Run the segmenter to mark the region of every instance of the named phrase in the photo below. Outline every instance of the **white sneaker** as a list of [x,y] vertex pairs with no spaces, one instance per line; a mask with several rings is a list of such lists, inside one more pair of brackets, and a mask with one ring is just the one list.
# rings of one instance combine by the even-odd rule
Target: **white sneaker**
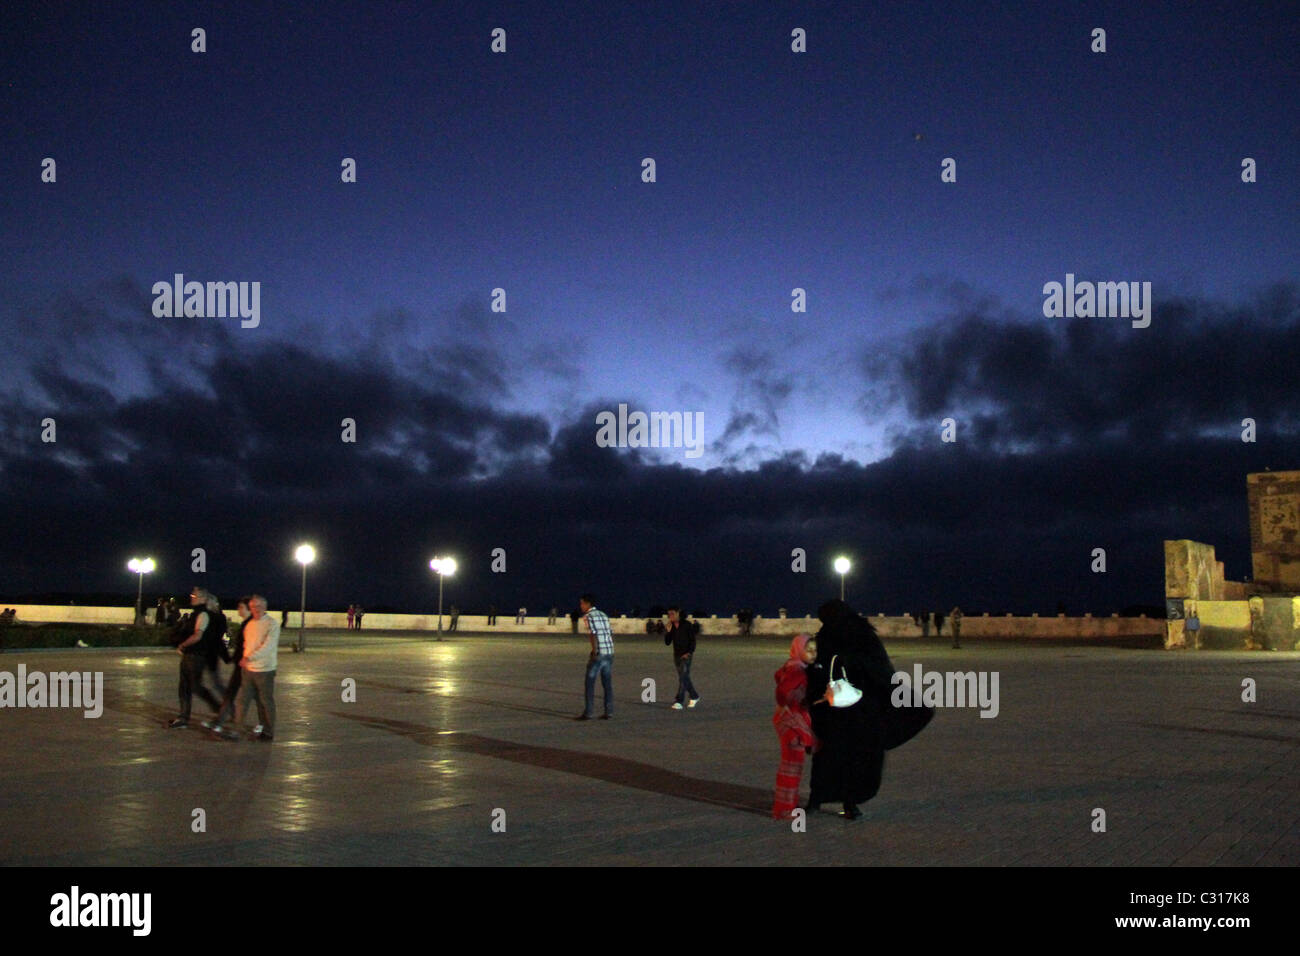
[[678,710],[683,710],[683,705],[679,702],[674,702],[671,709]]
[[695,708],[700,698],[695,698],[688,701],[688,708]]
[[252,732],[255,735],[263,733],[263,725],[259,725],[261,724],[255,726]]

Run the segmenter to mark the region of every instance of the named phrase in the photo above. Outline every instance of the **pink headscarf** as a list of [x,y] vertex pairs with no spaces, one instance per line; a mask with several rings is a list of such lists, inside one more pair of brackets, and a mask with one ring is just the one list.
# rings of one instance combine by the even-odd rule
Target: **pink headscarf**
[[806,668],[806,663],[802,660],[802,656],[807,645],[811,639],[811,635],[804,633],[796,636],[792,641],[790,647],[790,656],[791,662],[797,663],[800,668]]

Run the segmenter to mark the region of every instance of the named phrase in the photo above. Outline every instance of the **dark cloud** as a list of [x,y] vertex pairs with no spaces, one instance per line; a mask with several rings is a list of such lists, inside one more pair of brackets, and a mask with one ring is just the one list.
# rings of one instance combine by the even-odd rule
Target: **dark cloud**
[[[163,562],[155,586],[183,591],[192,547],[208,550],[209,582],[219,589],[296,593],[291,545],[310,536],[322,554],[311,573],[313,604],[427,608],[433,598],[427,557],[440,550],[462,558],[453,593],[463,608],[568,605],[579,590],[592,587],[614,611],[671,599],[724,614],[744,605],[804,613],[838,585],[829,561],[842,550],[855,560],[848,595],[867,610],[899,611],[961,603],[971,610],[1109,610],[1160,598],[1163,538],[1191,537],[1217,544],[1232,577],[1247,575],[1245,474],[1300,465],[1298,397],[1290,368],[1300,342],[1296,288],[1280,287],[1243,306],[1164,303],[1144,331],[1106,320],[1010,323],[968,311],[864,359],[863,394],[901,414],[905,426],[891,454],[876,463],[767,450],[757,443],[791,395],[794,374],[764,352],[733,350],[726,363],[740,384],[728,442],[761,458],[754,467],[695,469],[638,450],[597,447],[595,414],[618,404],[594,402],[557,431],[542,419],[365,351],[347,358],[303,342],[250,341],[235,325],[158,348],[120,308],[121,297],[139,304],[138,290],[121,283],[80,300],[83,320],[115,315],[68,349],[168,361],[147,392],[118,392],[84,362],[54,363],[37,348],[15,370],[31,387],[7,393],[0,475],[9,531],[0,543],[6,591],[129,589],[122,565],[132,552],[149,550]],[[960,422],[958,442],[940,443],[938,420],[950,414]],[[58,444],[42,444],[38,422],[47,415],[58,420]],[[1107,548],[1110,570],[1102,576],[1088,569],[1093,547]],[[1242,443],[1238,423],[1249,415],[1259,422],[1258,442]],[[493,548],[507,551],[507,574],[489,571]],[[344,417],[357,420],[357,443],[339,440]],[[808,552],[808,572],[790,571],[795,548]],[[389,333],[419,326],[402,320]]]
[[909,337],[899,355],[886,358],[877,349],[864,356],[864,407],[877,408],[899,401],[916,424],[915,441],[924,442],[938,432],[940,418],[952,416],[978,447],[1007,451],[1090,445],[1109,440],[1127,442],[1134,453],[1161,454],[1169,445],[1194,446],[1205,433],[1239,434],[1242,418],[1254,418],[1261,429],[1292,435],[1300,419],[1300,393],[1295,388],[1294,359],[1300,348],[1300,299],[1294,286],[1278,286],[1248,305],[1231,307],[1186,301],[1157,302],[1150,328],[1134,330],[1125,320],[1083,319],[1006,323],[968,312]]

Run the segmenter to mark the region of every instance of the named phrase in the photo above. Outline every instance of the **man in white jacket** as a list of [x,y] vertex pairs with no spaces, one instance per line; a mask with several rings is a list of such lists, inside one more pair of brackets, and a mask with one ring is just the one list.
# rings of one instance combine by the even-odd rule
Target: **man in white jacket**
[[273,739],[276,713],[274,698],[274,683],[276,673],[280,623],[267,614],[267,601],[262,595],[253,595],[248,602],[252,617],[244,634],[244,653],[239,663],[244,672],[235,710],[235,726],[242,728],[249,698],[255,698],[260,724],[260,732],[254,731],[254,739],[269,742]]

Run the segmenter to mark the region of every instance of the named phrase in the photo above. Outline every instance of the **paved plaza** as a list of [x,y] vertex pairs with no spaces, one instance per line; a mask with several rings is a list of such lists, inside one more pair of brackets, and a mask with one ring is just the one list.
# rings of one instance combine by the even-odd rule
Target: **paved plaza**
[[[80,710],[0,709],[0,861],[7,865],[538,865],[816,865],[1297,865],[1300,853],[1300,653],[1199,652],[977,643],[952,651],[947,640],[886,642],[898,669],[997,671],[1000,713],[989,720],[973,708],[940,710],[921,736],[887,756],[883,789],[858,822],[846,823],[829,811],[811,816],[803,833],[769,817],[779,747],[770,722],[774,671],[787,655],[784,638],[703,640],[692,673],[703,699],[695,710],[670,710],[676,683],[670,653],[656,637],[619,638],[614,668],[616,719],[578,722],[587,642],[583,637],[401,636],[310,632],[308,654],[281,653],[276,690],[280,718],[275,743],[222,742],[197,727],[208,710],[197,700],[191,730],[163,729],[176,710],[178,657],[172,650],[23,652],[0,654],[0,671],[103,671],[105,704],[101,718],[86,719]],[[1258,682],[1258,703],[1241,701],[1243,678]],[[640,702],[644,678],[656,680],[657,703]],[[1105,809],[1106,833],[1092,832],[1093,808]],[[356,680],[356,702],[342,702],[342,681]],[[196,808],[206,815],[206,833],[191,830]]]

